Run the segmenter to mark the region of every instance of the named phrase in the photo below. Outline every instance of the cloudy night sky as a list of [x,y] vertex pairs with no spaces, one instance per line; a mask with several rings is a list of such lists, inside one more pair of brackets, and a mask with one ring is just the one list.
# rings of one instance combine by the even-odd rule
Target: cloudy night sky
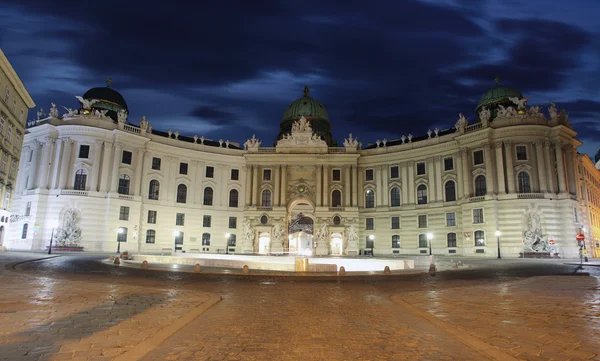
[[[76,109],[79,105],[75,97],[93,87],[106,85],[106,78],[113,78],[112,86],[126,98],[130,112],[129,121],[136,124],[144,114],[156,130],[178,130],[183,134],[243,142],[254,133],[268,146],[276,139],[280,119],[289,103],[302,96],[304,84],[310,86],[312,96],[328,108],[335,138],[342,141],[351,131],[365,144],[382,138],[393,139],[405,134],[424,135],[428,129],[453,127],[461,111],[472,121],[477,102],[499,76],[501,85],[514,87],[530,98],[529,105],[548,105],[552,100],[567,111],[583,145],[579,150],[593,156],[600,146],[600,0],[479,1],[475,0],[379,1],[203,1],[184,5],[178,2],[3,0],[0,6],[0,44],[38,106],[47,111],[51,101]],[[28,118],[36,117],[33,109]]]

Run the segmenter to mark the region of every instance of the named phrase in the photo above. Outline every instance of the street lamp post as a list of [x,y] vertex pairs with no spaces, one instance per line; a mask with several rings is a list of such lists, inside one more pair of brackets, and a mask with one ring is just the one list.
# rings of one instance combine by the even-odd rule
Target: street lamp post
[[433,238],[433,234],[431,233],[427,233],[426,235],[428,240],[429,246],[429,255],[432,255],[432,248],[431,241]]
[[51,236],[50,243],[48,251],[48,254],[51,254],[52,250],[52,246],[53,240],[54,227],[52,230]]
[[225,235],[226,239],[226,254],[228,254],[229,244],[230,233],[227,232]]
[[375,256],[374,255],[373,252],[374,254],[374,241],[375,237],[372,233],[370,236],[369,234],[369,239],[372,243],[371,244],[372,248],[371,246],[371,257]]
[[501,233],[498,229],[497,231],[496,229],[495,234],[497,238],[497,247],[498,247],[497,251],[498,253],[497,258],[500,259],[501,259],[500,241],[500,237]]
[[[121,241],[120,236],[118,236],[117,239],[118,244],[117,253],[120,254],[120,245]],[[124,232],[124,229],[121,227],[118,228],[118,233],[119,235],[125,233]]]

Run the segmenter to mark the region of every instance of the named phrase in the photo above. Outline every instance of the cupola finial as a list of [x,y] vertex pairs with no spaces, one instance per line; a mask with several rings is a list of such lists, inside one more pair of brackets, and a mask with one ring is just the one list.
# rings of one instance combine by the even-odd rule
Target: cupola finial
[[112,82],[112,79],[111,78],[107,78],[107,87],[110,87]]
[[304,90],[304,96],[307,97],[308,97],[310,90],[307,85],[306,87],[305,85]]
[[500,80],[498,76],[497,75],[494,79],[496,84],[498,85]]

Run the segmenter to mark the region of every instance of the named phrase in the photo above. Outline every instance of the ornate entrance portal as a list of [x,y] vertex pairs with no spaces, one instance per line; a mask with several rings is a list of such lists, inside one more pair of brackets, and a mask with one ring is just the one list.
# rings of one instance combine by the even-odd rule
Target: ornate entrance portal
[[290,255],[291,254],[313,255],[313,233],[314,223],[312,218],[305,216],[301,213],[300,213],[290,220],[288,231],[288,247]]

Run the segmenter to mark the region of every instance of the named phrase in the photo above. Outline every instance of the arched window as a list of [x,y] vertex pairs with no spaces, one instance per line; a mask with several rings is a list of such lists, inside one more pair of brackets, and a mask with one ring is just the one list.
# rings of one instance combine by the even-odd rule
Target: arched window
[[74,184],[73,190],[79,190],[84,191],[86,187],[87,173],[85,169],[80,169],[76,172]]
[[262,191],[261,201],[262,207],[271,207],[271,191],[267,189],[266,189]]
[[27,238],[28,224],[26,223],[23,225],[21,238],[24,239],[26,239]]
[[476,231],[474,236],[475,240],[475,246],[485,246],[485,242],[484,231],[478,230],[480,231]]
[[129,195],[130,185],[130,178],[127,174],[123,174],[119,176],[118,190],[118,194]]
[[158,200],[159,198],[159,187],[160,189],[159,181],[157,180],[151,180],[149,184],[149,188],[148,199],[153,200]]
[[419,234],[418,238],[419,242],[419,248],[427,248],[428,246],[427,238],[426,234]]
[[391,190],[391,205],[392,207],[396,207],[400,206],[400,189],[397,187],[393,187]]
[[187,195],[187,186],[184,184],[179,184],[177,188],[177,193],[176,202],[179,203],[186,203]]
[[417,204],[427,204],[427,186],[423,184],[422,184],[417,187]]
[[445,190],[446,202],[449,202],[456,201],[456,186],[454,181],[450,180],[445,183]]
[[156,234],[155,230],[149,229],[146,233],[146,243],[149,244],[154,244],[155,242],[155,238]]
[[371,189],[367,189],[365,193],[365,208],[374,208],[375,206],[375,195],[373,190]]
[[213,189],[210,187],[206,187],[204,190],[203,205],[213,206]]
[[5,120],[3,117],[0,117],[0,135],[3,135],[4,134]]
[[486,195],[487,191],[486,186],[486,178],[484,175],[480,175],[475,178],[475,196],[482,196]]
[[229,207],[238,207],[238,203],[239,193],[236,189],[231,189],[229,195]]
[[332,204],[331,202],[332,207],[341,207],[341,192],[338,190],[334,190],[332,193],[331,198],[332,196]]
[[521,193],[531,193],[531,187],[530,178],[528,173],[524,171],[522,171],[518,173],[518,192]]
[[456,233],[448,233],[447,236],[447,247],[457,247],[456,237]]

